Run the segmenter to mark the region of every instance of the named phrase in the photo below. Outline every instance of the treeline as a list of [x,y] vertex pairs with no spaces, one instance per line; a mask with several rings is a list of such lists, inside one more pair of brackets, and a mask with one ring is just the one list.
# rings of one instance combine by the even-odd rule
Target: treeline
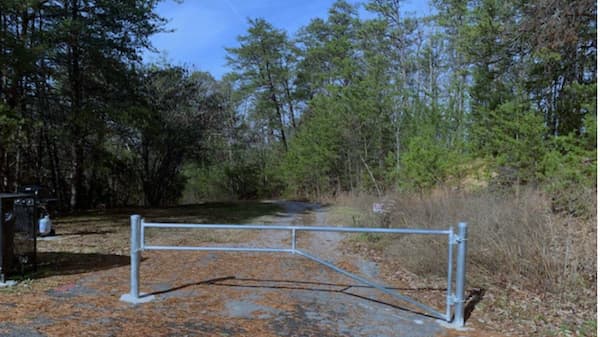
[[142,66],[141,51],[151,47],[149,37],[163,29],[165,21],[154,12],[158,1],[42,0],[10,0],[0,2],[0,191],[13,192],[20,184],[43,184],[53,189],[62,208],[68,209],[135,204],[158,205],[170,203],[177,199],[184,183],[180,170],[184,162],[197,154],[205,130],[211,128],[220,105],[215,82],[210,75],[170,66]]
[[[286,196],[316,198],[347,192],[364,192],[382,195],[390,190],[425,190],[444,183],[462,187],[469,180],[491,181],[498,186],[513,188],[526,184],[539,184],[557,193],[557,207],[577,208],[577,195],[568,192],[596,186],[596,2],[589,0],[490,1],[434,0],[434,15],[421,17],[405,13],[401,0],[372,0],[360,5],[337,0],[325,18],[315,18],[292,35],[262,19],[249,19],[247,32],[239,37],[239,45],[226,48],[231,72],[218,82],[207,74],[168,65],[145,66],[140,63],[140,51],[150,47],[148,37],[162,29],[165,21],[154,12],[156,1],[43,0],[15,1],[0,2],[0,187],[8,192],[21,183],[43,183],[54,188],[63,205],[73,208],[132,204],[163,205],[177,202],[184,190],[190,200]],[[358,14],[361,5],[370,13],[368,20]]]
[[248,32],[239,37],[239,46],[226,49],[232,72],[224,79],[234,91],[231,97],[238,121],[232,135],[222,139],[227,154],[214,164],[199,165],[187,171],[196,183],[193,189],[209,195],[225,191],[236,196],[266,196],[283,193],[293,196],[319,197],[359,191],[382,195],[389,189],[422,190],[448,183],[461,187],[469,179],[491,181],[498,186],[517,187],[524,184],[540,184],[558,193],[596,186],[596,6],[595,1],[469,1],[437,0],[433,2],[436,14],[425,17],[404,14],[401,0],[373,0],[363,4],[372,19],[361,19],[358,6],[344,1],[335,1],[326,18],[315,18],[292,36],[262,19],[249,20]]

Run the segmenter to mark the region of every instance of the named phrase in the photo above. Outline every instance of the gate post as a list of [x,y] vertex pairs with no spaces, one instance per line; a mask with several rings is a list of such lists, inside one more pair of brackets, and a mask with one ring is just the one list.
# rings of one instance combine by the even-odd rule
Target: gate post
[[467,244],[467,230],[468,226],[467,223],[462,222],[458,224],[458,246],[456,271],[456,275],[455,304],[455,313],[453,323],[454,327],[463,327],[465,323],[464,318],[464,294],[465,282],[466,266]]
[[140,239],[141,238],[140,233],[142,224],[142,220],[140,215],[135,214],[130,217],[131,232],[130,247],[130,264],[131,268],[130,273],[130,292],[121,296],[120,300],[126,302],[132,303],[134,304],[147,302],[152,300],[155,296],[140,296],[139,287],[139,272],[141,244]]

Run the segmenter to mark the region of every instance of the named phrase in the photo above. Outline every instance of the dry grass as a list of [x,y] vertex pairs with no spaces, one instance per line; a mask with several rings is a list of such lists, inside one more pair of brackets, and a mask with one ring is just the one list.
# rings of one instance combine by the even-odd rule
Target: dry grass
[[[577,217],[553,212],[550,197],[535,189],[521,189],[518,195],[486,191],[466,192],[454,190],[437,190],[427,195],[395,195],[386,197],[391,206],[387,216],[374,215],[371,210],[372,203],[379,200],[369,196],[345,197],[339,200],[340,209],[362,209],[358,225],[424,228],[447,228],[461,221],[469,222],[468,282],[470,287],[480,287],[492,290],[484,307],[486,320],[508,320],[516,325],[521,324],[521,333],[525,335],[572,336],[595,335],[596,298],[596,217]],[[376,251],[388,260],[401,260],[400,264],[394,266],[425,279],[441,281],[446,274],[447,241],[433,238],[418,238],[410,236],[364,237],[355,241],[356,245]],[[333,211],[334,216],[347,223],[356,222],[356,211]],[[590,195],[590,202],[596,210],[595,200]]]
[[[553,214],[547,197],[539,191],[531,189],[521,192],[519,197],[480,192],[468,193],[446,190],[439,190],[427,196],[414,196],[398,195],[391,197],[395,202],[386,220],[369,210],[375,198],[362,195],[352,202],[348,199],[341,202],[345,207],[339,208],[330,216],[338,221],[350,222],[364,226],[379,226],[389,222],[390,227],[435,228],[447,228],[463,221],[469,222],[469,264],[480,275],[485,277],[479,281],[490,283],[510,283],[548,291],[562,292],[567,285],[595,283],[596,273],[596,232],[595,219],[585,219]],[[447,245],[443,240],[431,239],[431,243],[441,241],[431,246],[413,244],[414,237],[400,236],[390,239],[383,237],[373,239],[389,251],[404,256],[418,256],[425,257],[411,265],[409,260],[408,268],[419,273],[446,274],[445,266],[435,262],[437,257],[446,255]],[[363,213],[357,213],[356,208],[361,208]],[[500,279],[489,279],[492,274]],[[348,207],[351,202],[355,208]]]

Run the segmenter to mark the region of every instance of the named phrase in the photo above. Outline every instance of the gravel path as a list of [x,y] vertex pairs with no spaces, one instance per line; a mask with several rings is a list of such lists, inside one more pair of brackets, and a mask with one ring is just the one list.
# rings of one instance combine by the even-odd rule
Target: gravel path
[[[292,312],[279,312],[270,307],[259,304],[261,297],[255,293],[250,295],[241,302],[237,299],[226,302],[226,314],[233,316],[240,315],[249,318],[253,312],[262,313],[263,317],[279,322],[277,327],[279,331],[278,336],[290,336],[308,326],[319,332],[320,336],[342,336],[389,337],[396,336],[419,337],[430,337],[438,335],[443,329],[433,319],[396,308],[384,303],[379,303],[369,299],[377,299],[381,296],[376,290],[359,287],[348,287],[358,283],[312,261],[300,258],[294,265],[283,265],[281,269],[288,267],[294,267],[304,271],[299,278],[285,278],[276,282],[267,282],[266,287],[308,285],[310,289],[285,290],[289,298],[296,304]],[[345,234],[334,232],[308,232],[304,237],[299,239],[299,248],[340,266],[351,260],[360,275],[376,280],[378,271],[375,263],[362,259],[358,256],[344,256],[342,246]],[[280,224],[290,224],[328,226],[326,209],[321,209],[319,205],[299,202],[281,202],[287,212],[281,218]],[[303,223],[300,215],[310,211],[314,216],[314,224]],[[285,241],[289,234],[279,232],[275,241]],[[262,242],[275,239],[262,236],[258,240]],[[298,257],[285,257],[281,258],[298,260]],[[307,266],[317,267],[307,271]],[[280,270],[284,273],[290,273],[290,270]]]

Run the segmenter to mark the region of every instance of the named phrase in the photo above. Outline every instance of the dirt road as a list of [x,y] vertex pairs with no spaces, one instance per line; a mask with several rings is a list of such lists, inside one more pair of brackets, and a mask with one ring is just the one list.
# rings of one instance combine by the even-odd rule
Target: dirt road
[[[402,309],[403,304],[382,296],[373,290],[361,287],[355,282],[305,258],[286,254],[175,252],[151,252],[145,252],[141,268],[141,291],[157,296],[153,302],[133,306],[119,301],[120,294],[128,292],[129,272],[126,257],[120,254],[111,257],[117,260],[100,270],[48,277],[0,292],[0,336],[200,336],[388,336],[427,337],[442,336],[447,333],[434,319]],[[347,269],[372,279],[378,279],[378,266],[355,255],[342,253],[343,235],[335,233],[302,233],[298,238],[298,247]],[[326,211],[314,204],[295,202],[278,202],[283,210],[271,216],[270,222],[279,224],[328,225]],[[269,231],[248,237],[245,244],[289,247],[289,233]]]

